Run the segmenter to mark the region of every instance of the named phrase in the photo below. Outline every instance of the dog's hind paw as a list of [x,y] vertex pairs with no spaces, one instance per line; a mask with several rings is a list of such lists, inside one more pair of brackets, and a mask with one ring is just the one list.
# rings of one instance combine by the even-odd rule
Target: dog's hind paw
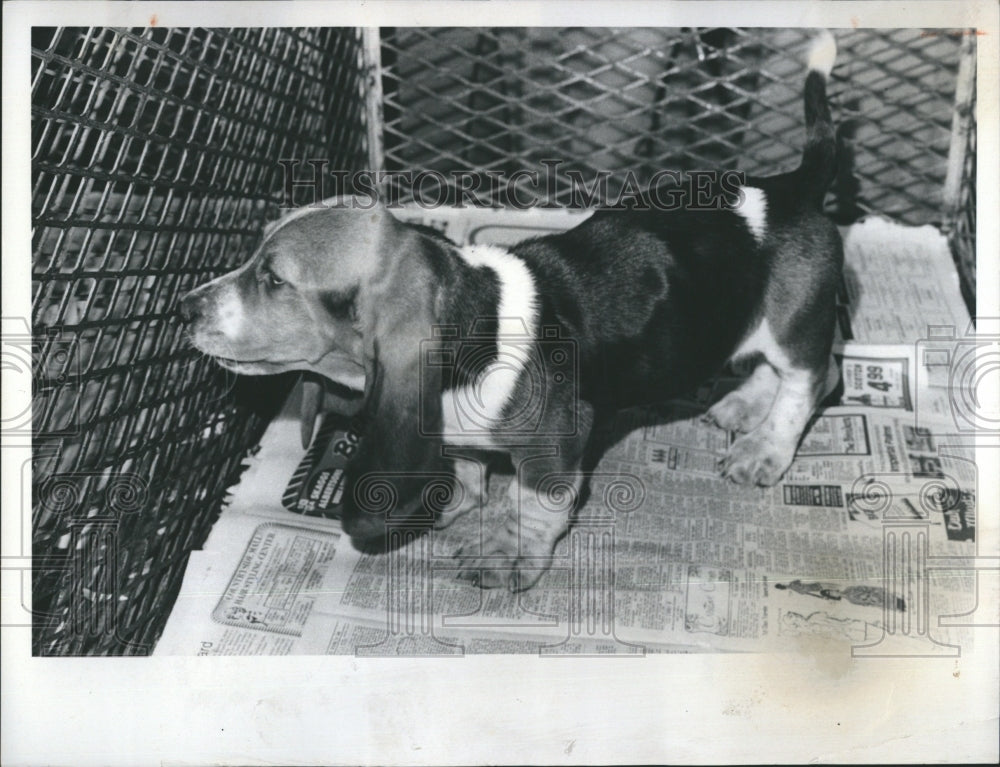
[[772,408],[780,383],[774,369],[764,361],[758,365],[750,376],[736,389],[727,394],[710,408],[703,419],[730,431],[749,433],[763,423]]
[[731,392],[709,409],[702,417],[703,422],[714,424],[729,431],[748,432],[752,430],[762,422],[767,415],[767,411],[754,410],[753,406],[735,392]]
[[747,434],[734,441],[728,453],[720,462],[720,468],[723,476],[738,484],[751,484],[765,487],[772,486],[778,482],[791,464],[794,457],[794,449],[790,451],[773,441],[764,439],[759,434]]

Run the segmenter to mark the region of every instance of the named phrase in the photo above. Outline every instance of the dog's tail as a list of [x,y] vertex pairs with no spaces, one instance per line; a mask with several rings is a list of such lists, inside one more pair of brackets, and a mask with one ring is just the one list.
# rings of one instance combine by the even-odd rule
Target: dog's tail
[[837,141],[825,88],[836,57],[837,48],[833,35],[825,30],[813,41],[808,54],[808,70],[804,90],[804,101],[807,132],[806,141],[799,172],[806,182],[805,194],[818,206],[822,205],[825,194],[836,174],[837,158]]

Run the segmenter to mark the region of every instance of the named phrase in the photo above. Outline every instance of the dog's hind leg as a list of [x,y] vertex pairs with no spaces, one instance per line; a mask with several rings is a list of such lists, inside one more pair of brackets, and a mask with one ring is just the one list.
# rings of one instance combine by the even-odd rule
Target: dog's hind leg
[[703,419],[727,430],[746,433],[756,429],[765,419],[771,410],[780,386],[780,379],[776,370],[764,359],[755,368],[750,376],[736,389],[728,393],[708,410]]
[[763,421],[756,429],[736,439],[722,463],[723,475],[738,483],[771,486],[778,482],[793,461],[798,444],[818,403],[824,398],[829,386],[828,361],[816,369],[798,368],[790,366],[776,366],[780,385],[772,407]]

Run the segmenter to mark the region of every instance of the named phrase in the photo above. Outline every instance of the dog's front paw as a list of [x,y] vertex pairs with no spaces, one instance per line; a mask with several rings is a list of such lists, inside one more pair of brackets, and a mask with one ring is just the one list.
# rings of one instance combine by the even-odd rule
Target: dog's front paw
[[484,542],[480,553],[477,541],[474,554],[471,546],[464,547],[455,553],[462,566],[457,576],[482,588],[506,587],[513,592],[522,591],[533,587],[552,563],[552,544],[543,540],[526,537],[519,539],[517,533],[505,529],[500,533]]
[[790,451],[784,446],[776,443],[773,439],[769,440],[758,433],[750,433],[742,436],[735,440],[726,456],[720,463],[722,475],[738,484],[753,484],[766,487],[777,483],[791,464],[794,457],[794,448]]
[[455,521],[469,512],[483,507],[487,499],[487,486],[486,475],[479,463],[468,460],[457,460],[455,464],[455,481],[453,502],[445,508],[441,509],[435,521],[435,529],[445,529],[452,525]]
[[434,522],[434,529],[443,530],[451,526],[455,521],[464,516],[469,512],[480,507],[482,502],[480,498],[476,497],[467,500],[459,506],[454,509],[448,509],[443,511],[438,514]]

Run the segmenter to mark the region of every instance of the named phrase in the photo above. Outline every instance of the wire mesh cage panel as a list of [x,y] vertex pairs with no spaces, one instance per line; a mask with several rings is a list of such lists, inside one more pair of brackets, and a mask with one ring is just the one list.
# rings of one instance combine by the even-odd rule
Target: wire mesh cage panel
[[[631,184],[630,173],[642,187],[657,170],[740,169],[750,173],[770,173],[796,166],[804,139],[801,92],[809,30],[671,29],[449,29],[407,28],[382,31],[385,170],[430,169],[442,174],[448,187],[442,193],[425,177],[419,190],[402,182],[402,198],[433,194],[452,202],[461,198],[451,174],[471,167],[511,176],[521,169],[544,169],[545,182],[520,181],[516,199],[577,206],[573,179],[591,180],[610,172],[607,195],[613,199]],[[961,40],[970,37],[909,30],[837,31],[838,55],[829,92],[838,122],[848,123],[853,162],[839,189],[841,211],[876,211],[911,224],[942,223],[944,182],[950,143]],[[484,185],[477,198],[484,203],[498,203],[494,190]]]
[[31,324],[35,378],[33,403],[34,653],[39,654],[135,654],[150,651],[178,589],[189,551],[202,543],[248,452],[267,423],[267,387],[284,385],[264,379],[235,380],[188,346],[175,312],[180,295],[243,261],[285,192],[281,159],[327,158],[345,168],[359,167],[365,152],[359,34],[356,30],[34,28],[32,35],[33,313]]

